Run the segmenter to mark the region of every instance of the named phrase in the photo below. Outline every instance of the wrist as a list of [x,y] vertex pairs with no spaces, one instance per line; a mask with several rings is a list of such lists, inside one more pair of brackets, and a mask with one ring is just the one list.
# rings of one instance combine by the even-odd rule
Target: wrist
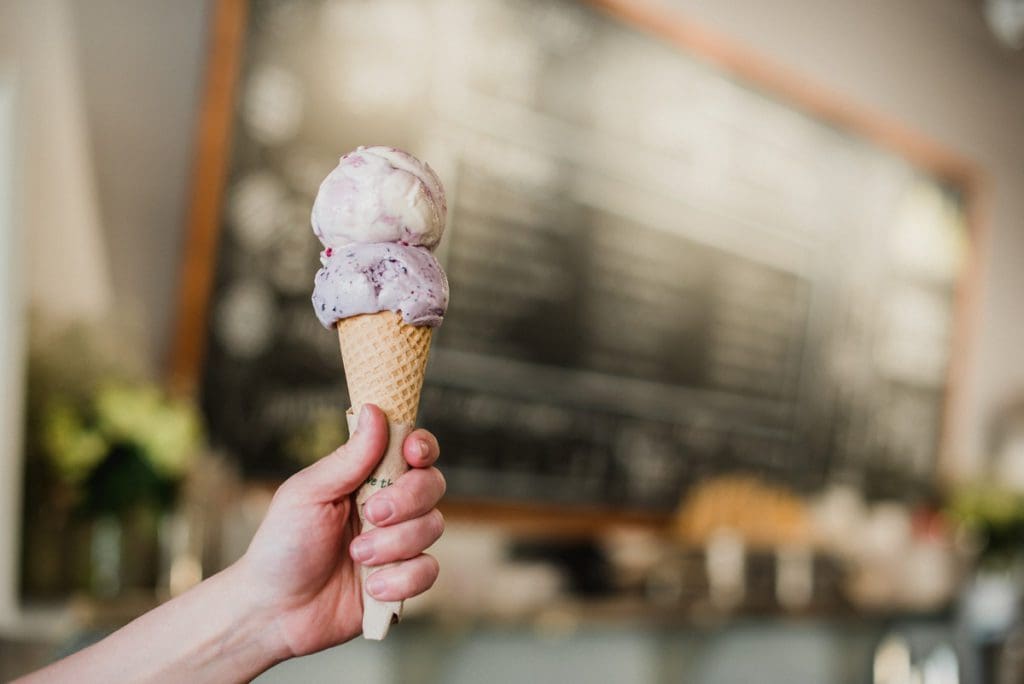
[[224,656],[259,663],[261,672],[292,656],[280,630],[277,612],[271,607],[260,602],[258,592],[249,577],[245,556],[216,576],[217,584],[215,588],[224,597],[229,617],[228,627],[222,637],[220,648]]

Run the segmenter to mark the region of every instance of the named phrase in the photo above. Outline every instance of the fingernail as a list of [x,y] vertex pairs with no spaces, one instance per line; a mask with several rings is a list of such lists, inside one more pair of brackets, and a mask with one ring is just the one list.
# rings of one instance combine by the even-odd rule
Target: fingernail
[[378,597],[388,589],[390,583],[384,578],[382,578],[375,574],[370,576],[367,580],[366,584],[366,588],[369,593],[375,597]]
[[370,413],[368,405],[363,405],[360,410],[357,427],[357,429],[367,428],[370,420]]
[[424,440],[418,440],[418,448],[419,454],[421,459],[427,459],[429,455],[430,449],[428,443]]
[[360,562],[368,560],[373,557],[373,543],[369,539],[359,538],[354,541],[351,546],[351,553],[354,559]]
[[380,523],[385,521],[393,515],[394,511],[392,504],[386,499],[371,499],[366,505],[364,509],[365,516],[371,523]]

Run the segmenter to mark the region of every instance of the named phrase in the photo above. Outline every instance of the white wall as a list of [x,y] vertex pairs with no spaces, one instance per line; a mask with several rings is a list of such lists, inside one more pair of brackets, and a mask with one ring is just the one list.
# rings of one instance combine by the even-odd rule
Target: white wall
[[138,333],[146,356],[155,366],[163,362],[172,322],[193,151],[193,142],[207,50],[206,18],[211,0],[92,0],[80,2],[69,2],[75,30],[87,129],[92,143],[92,157],[113,280],[115,303],[121,325]]
[[13,65],[0,59],[0,332],[0,443],[0,520],[5,523],[0,525],[0,628],[13,622],[17,613],[17,589],[21,511],[21,439],[23,419],[25,326],[24,321],[24,296],[19,265],[21,250],[20,234],[15,231],[14,218],[15,113],[15,73]]
[[8,626],[16,619],[21,508],[21,438],[24,371],[22,360],[24,352],[23,299],[20,274],[16,268],[17,253],[21,251],[21,240],[15,236],[13,170],[14,159],[15,65],[13,50],[14,4],[9,0],[0,0],[0,522],[0,630]]
[[84,88],[76,53],[77,37],[71,17],[71,0],[37,0],[19,5],[17,58],[19,62],[19,114],[18,137],[23,147],[23,157],[18,169],[21,207],[20,228],[26,242],[25,260],[34,267],[24,270],[30,310],[48,324],[58,326],[75,321],[105,321],[113,312],[113,292],[96,182],[84,106]]

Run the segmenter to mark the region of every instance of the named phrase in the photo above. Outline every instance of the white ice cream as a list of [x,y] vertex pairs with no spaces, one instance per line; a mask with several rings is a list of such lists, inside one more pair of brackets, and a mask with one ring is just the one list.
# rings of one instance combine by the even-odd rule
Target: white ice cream
[[447,207],[443,188],[437,176],[429,166],[403,151],[388,147],[361,147],[341,158],[338,165],[322,182],[313,207],[311,220],[314,232],[325,247],[337,249],[352,243],[378,243],[393,242],[433,249],[440,239],[445,226]]

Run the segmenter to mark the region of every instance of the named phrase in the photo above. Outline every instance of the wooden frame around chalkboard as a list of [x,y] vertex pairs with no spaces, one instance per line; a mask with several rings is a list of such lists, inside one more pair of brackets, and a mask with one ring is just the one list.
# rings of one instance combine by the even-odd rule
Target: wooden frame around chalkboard
[[[961,190],[971,239],[967,268],[957,287],[954,315],[955,321],[936,469],[940,483],[950,482],[955,473],[948,449],[953,442],[954,419],[962,410],[962,391],[982,268],[980,257],[985,236],[989,181],[977,166],[899,123],[865,109],[710,30],[648,0],[584,0],[630,26],[668,42],[805,113],[843,129],[905,158],[913,165]],[[244,45],[248,4],[246,0],[215,0],[211,17],[208,65],[194,153],[191,193],[185,228],[186,236],[174,330],[167,367],[167,381],[175,392],[195,393],[201,372],[223,196],[235,106],[235,95]],[[452,511],[512,520],[524,530],[584,532],[609,521],[650,523],[663,521],[664,516],[634,513],[609,515],[607,511],[579,511],[555,516],[535,507],[525,508],[466,503],[451,506]]]

